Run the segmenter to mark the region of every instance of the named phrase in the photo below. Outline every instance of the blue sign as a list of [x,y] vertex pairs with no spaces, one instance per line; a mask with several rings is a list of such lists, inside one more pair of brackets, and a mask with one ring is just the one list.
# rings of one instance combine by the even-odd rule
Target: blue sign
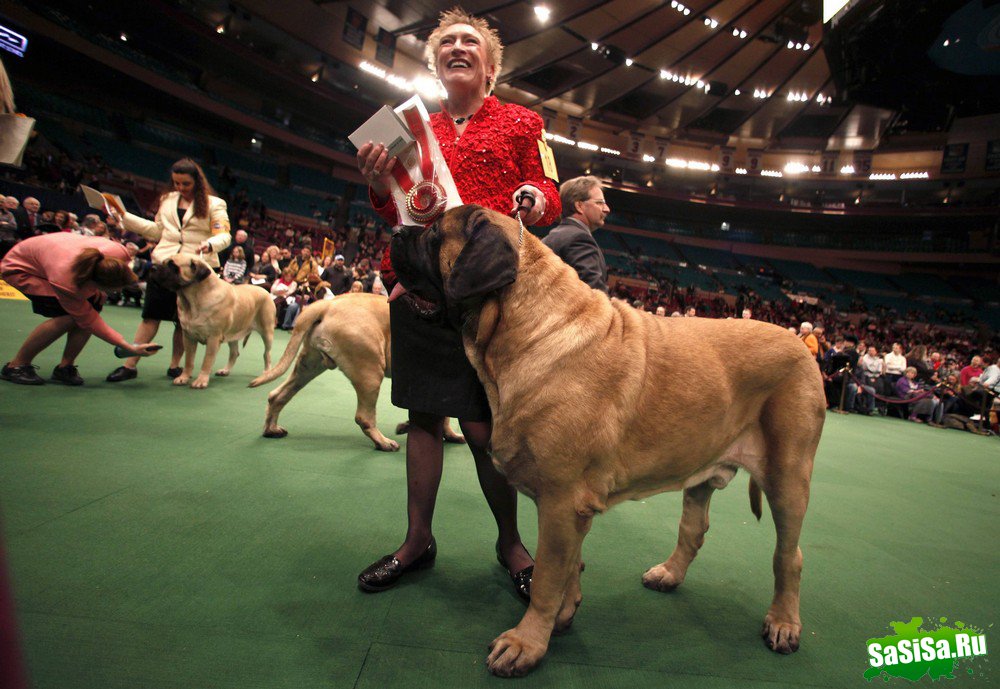
[[28,39],[24,36],[12,30],[5,26],[0,25],[0,48],[23,58],[28,44]]

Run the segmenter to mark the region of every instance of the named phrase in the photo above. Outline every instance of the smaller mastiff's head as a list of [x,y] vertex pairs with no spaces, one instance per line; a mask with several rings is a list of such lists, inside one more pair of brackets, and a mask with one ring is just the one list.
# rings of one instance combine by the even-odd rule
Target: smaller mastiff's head
[[200,283],[214,275],[212,268],[206,263],[200,259],[191,255],[177,254],[156,269],[154,278],[159,285],[171,291],[178,291],[194,284]]
[[391,244],[391,262],[400,282],[408,291],[402,296],[424,318],[434,318],[445,314],[453,323],[462,323],[463,315],[477,308],[488,297],[514,282],[518,268],[518,249],[523,238],[520,225],[512,218],[476,205],[467,205],[448,211],[430,227],[399,226],[394,229]]

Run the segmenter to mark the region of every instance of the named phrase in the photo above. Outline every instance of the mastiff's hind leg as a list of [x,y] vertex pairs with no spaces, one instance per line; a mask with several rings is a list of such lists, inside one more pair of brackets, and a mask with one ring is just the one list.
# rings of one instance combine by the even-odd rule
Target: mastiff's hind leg
[[277,424],[279,414],[285,406],[294,396],[299,391],[314,378],[327,369],[326,358],[322,353],[314,349],[307,343],[306,347],[299,356],[291,375],[277,388],[268,394],[268,403],[263,436],[270,438],[281,438],[287,436],[287,431]]
[[678,531],[678,540],[674,551],[665,562],[655,565],[645,572],[642,578],[643,585],[651,589],[662,591],[671,591],[678,587],[684,580],[688,568],[704,542],[704,537],[709,527],[709,503],[715,488],[707,481],[683,490],[683,509]]
[[235,363],[239,356],[239,344],[238,340],[233,340],[228,343],[229,347],[229,358],[225,367],[215,372],[216,376],[224,377],[229,375]]

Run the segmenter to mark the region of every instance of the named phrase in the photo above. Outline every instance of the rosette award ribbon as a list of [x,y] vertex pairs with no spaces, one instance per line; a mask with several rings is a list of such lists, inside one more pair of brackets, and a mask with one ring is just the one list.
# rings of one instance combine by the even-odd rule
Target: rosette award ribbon
[[447,210],[463,204],[432,129],[426,109],[418,96],[415,96],[393,110],[413,135],[415,143],[402,152],[392,170],[391,192],[401,224],[426,226],[432,224]]

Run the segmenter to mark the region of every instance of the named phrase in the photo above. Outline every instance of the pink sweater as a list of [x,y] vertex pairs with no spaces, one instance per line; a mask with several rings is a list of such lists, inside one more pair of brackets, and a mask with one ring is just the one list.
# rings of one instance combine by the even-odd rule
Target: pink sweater
[[0,273],[5,281],[25,294],[55,297],[79,327],[114,345],[124,345],[128,342],[104,321],[87,300],[100,292],[94,281],[77,288],[72,275],[72,262],[86,248],[96,248],[109,258],[121,259],[127,262],[131,259],[124,246],[100,237],[88,237],[60,232],[32,237],[17,244],[7,254],[0,265]]

